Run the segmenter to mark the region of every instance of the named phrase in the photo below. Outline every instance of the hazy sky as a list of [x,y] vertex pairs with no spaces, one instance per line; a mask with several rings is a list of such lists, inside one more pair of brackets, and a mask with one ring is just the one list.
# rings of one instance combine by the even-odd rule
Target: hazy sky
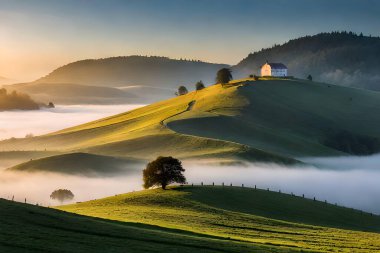
[[75,60],[134,54],[167,56],[174,58],[193,58],[213,62],[235,64],[250,52],[304,35],[310,35],[325,31],[347,30],[380,36],[380,1],[374,0],[274,0],[270,1],[256,0],[46,0],[0,0],[0,75],[19,80],[32,80],[47,74],[55,68]]

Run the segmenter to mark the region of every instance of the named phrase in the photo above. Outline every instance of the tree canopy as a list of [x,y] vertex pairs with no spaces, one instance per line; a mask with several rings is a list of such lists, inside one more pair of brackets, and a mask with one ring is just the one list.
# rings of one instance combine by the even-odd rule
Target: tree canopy
[[179,85],[178,90],[176,93],[177,96],[179,96],[187,94],[188,92],[187,88],[184,86],[180,86]]
[[144,183],[143,186],[145,189],[149,188],[153,186],[160,186],[164,189],[166,189],[166,186],[172,183],[186,183],[186,179],[183,173],[186,170],[182,167],[182,163],[177,159],[170,156],[166,157],[160,156],[155,160],[147,164],[146,168],[143,171],[143,179]]
[[61,202],[68,200],[72,200],[74,198],[74,194],[69,190],[65,189],[60,189],[53,191],[50,196],[51,199],[57,200]]
[[20,93],[15,91],[9,92],[4,88],[0,89],[0,111],[7,110],[19,109],[22,110],[35,110],[39,109],[39,105],[26,94]]
[[203,82],[202,81],[198,81],[195,85],[196,90],[201,90],[205,88],[205,86]]
[[225,84],[229,82],[232,78],[231,70],[228,68],[221,68],[217,73],[216,78],[216,82],[218,83]]

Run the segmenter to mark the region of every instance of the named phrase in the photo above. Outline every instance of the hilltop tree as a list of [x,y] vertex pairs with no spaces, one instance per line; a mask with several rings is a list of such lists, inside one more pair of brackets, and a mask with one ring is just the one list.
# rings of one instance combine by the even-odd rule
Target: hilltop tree
[[182,167],[182,163],[178,159],[171,157],[164,157],[160,156],[155,160],[147,164],[146,168],[143,171],[143,179],[144,183],[143,186],[145,189],[149,188],[153,186],[161,186],[165,190],[167,185],[174,183],[186,183],[186,179],[183,173],[186,170]]
[[231,70],[228,68],[221,68],[217,73],[216,78],[216,82],[218,83],[225,84],[229,82],[232,78]]
[[312,81],[313,79],[311,75],[310,74],[307,76],[307,80]]
[[201,90],[205,88],[205,86],[203,82],[202,81],[198,81],[195,85],[196,90]]
[[69,190],[65,189],[59,189],[54,191],[53,191],[50,196],[51,199],[57,200],[61,202],[61,203],[67,200],[72,200],[74,198],[74,194]]
[[186,87],[184,86],[179,86],[178,90],[175,94],[178,96],[184,95],[188,93],[188,91]]

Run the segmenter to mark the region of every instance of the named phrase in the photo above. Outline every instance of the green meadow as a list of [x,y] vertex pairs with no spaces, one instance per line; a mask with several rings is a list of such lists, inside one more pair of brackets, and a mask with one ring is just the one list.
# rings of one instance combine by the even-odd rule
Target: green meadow
[[356,210],[287,194],[258,189],[246,188],[234,186],[176,186],[167,190],[155,189],[128,193],[102,199],[51,208],[43,207],[0,199],[0,214],[2,218],[0,225],[0,251],[5,252],[218,252],[371,252],[378,252],[380,248],[380,217]]
[[163,228],[167,228],[220,238],[231,241],[245,242],[254,247],[258,245],[271,247],[271,252],[278,250],[286,250],[298,252],[375,252],[380,250],[380,217],[367,213],[352,209],[281,193],[248,188],[225,186],[186,186],[182,187],[174,187],[167,190],[156,189],[134,192],[92,201],[57,207],[58,209],[83,215],[125,222],[132,222],[153,225]]

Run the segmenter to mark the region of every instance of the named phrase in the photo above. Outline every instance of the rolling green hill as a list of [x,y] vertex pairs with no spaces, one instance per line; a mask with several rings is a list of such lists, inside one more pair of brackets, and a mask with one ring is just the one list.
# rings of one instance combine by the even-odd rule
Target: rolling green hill
[[283,247],[289,247],[299,252],[305,251],[326,252],[375,252],[380,250],[380,217],[372,215],[355,210],[284,194],[262,190],[238,187],[204,186],[175,187],[165,191],[160,189],[148,190],[124,194],[108,198],[57,207],[58,209],[85,215],[126,222],[136,222],[212,236],[264,245],[271,245],[274,249],[267,252],[272,252]]
[[[204,158],[239,159],[244,158],[252,160],[269,161],[277,161],[287,163],[292,162],[292,160],[260,150],[251,148],[245,145],[228,141],[181,134],[176,133],[166,126],[166,120],[189,110],[189,103],[194,100],[203,101],[208,100],[216,106],[221,106],[222,100],[229,100],[230,106],[243,106],[245,102],[234,99],[234,94],[239,86],[233,86],[226,88],[216,85],[199,92],[194,92],[187,95],[163,101],[135,110],[53,133],[28,139],[7,140],[0,143],[1,151],[18,150],[41,150],[69,152],[84,152],[102,155],[128,157],[142,159],[152,159],[159,155],[173,155],[183,158]],[[198,111],[200,116],[207,115],[207,111]],[[207,110],[207,104],[204,109]]]
[[69,153],[82,152],[93,154],[149,160],[159,155],[170,155],[185,159],[215,159],[232,161],[241,160],[292,163],[297,159],[310,156],[333,156],[349,154],[361,155],[372,154],[380,151],[380,132],[378,128],[380,124],[380,117],[377,112],[380,108],[380,93],[369,91],[300,80],[286,79],[262,79],[258,81],[246,79],[235,81],[226,86],[214,85],[200,91],[192,92],[186,95],[155,103],[135,110],[42,136],[24,139],[13,139],[0,142],[0,151],[21,150],[39,150],[56,151]]
[[298,252],[293,249],[284,247],[279,248],[268,245],[255,244],[236,240],[232,240],[222,237],[211,236],[138,223],[117,222],[108,220],[86,217],[68,213],[48,208],[8,201],[0,199],[0,251],[9,253],[42,252],[128,252],[136,253],[141,252],[247,252],[255,252],[264,253],[269,251],[282,253],[289,252]]
[[57,155],[28,161],[9,168],[12,171],[26,171],[31,172],[35,171],[54,172],[69,174],[92,176],[116,175],[122,173],[128,173],[141,170],[142,165],[141,161],[134,159],[117,158],[113,157],[82,153],[68,153],[70,154]]

